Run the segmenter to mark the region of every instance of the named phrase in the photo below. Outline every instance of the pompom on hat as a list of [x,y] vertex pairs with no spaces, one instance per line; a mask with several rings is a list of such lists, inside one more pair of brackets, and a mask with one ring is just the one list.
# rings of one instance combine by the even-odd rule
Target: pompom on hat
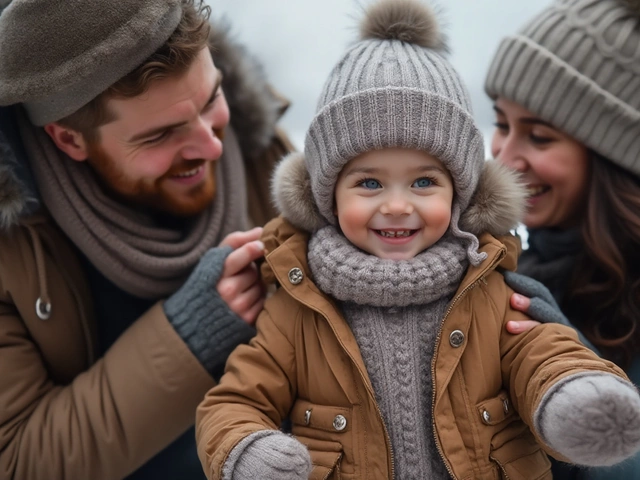
[[485,90],[491,98],[503,97],[520,105],[628,171],[640,177],[640,0],[557,0],[532,19],[516,34],[503,39],[493,59],[486,79]]
[[68,0],[0,0],[0,105],[23,104],[32,122],[38,127],[63,118],[76,111],[136,68],[165,43],[178,26],[182,13],[182,0],[128,0],[106,1]]
[[483,138],[473,119],[470,98],[459,76],[445,57],[447,49],[433,11],[419,0],[379,0],[368,7],[360,26],[360,39],[344,54],[329,76],[322,91],[315,116],[305,139],[305,164],[309,174],[312,194],[319,213],[327,223],[337,224],[333,210],[335,185],[339,174],[348,161],[367,151],[395,147],[422,150],[438,158],[449,171],[453,180],[455,192],[450,230],[453,234],[469,242],[469,255],[473,264],[482,260],[477,252],[478,240],[474,235],[459,230],[458,221],[467,207],[476,188],[484,165],[484,149]]

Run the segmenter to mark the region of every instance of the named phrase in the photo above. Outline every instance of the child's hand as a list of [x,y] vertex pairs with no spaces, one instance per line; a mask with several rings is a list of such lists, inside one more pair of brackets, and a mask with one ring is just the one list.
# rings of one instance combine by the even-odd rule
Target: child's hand
[[220,296],[233,312],[249,324],[253,325],[264,304],[265,290],[259,278],[259,272],[255,261],[263,256],[264,245],[259,240],[262,233],[262,228],[258,227],[246,232],[235,232],[229,235],[221,242],[220,246],[231,246],[234,250],[225,260],[222,276],[218,282],[216,287]]
[[236,445],[228,457],[223,468],[223,478],[235,480],[254,480],[258,479],[271,480],[307,480],[312,469],[309,453],[306,447],[293,437],[276,430],[264,430],[253,433]]
[[630,383],[612,374],[592,372],[584,372],[571,375],[561,380],[547,391],[542,399],[534,416],[535,428],[546,443],[556,451],[568,458],[571,463],[589,466],[610,466],[625,460],[640,450],[640,396],[636,388]]

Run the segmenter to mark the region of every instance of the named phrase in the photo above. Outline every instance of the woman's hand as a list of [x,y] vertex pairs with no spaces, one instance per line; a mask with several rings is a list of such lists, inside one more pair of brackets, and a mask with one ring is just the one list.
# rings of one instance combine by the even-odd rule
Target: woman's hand
[[[524,320],[522,321],[508,321],[506,325],[507,331],[512,334],[516,334],[525,333],[541,323],[534,320]],[[530,307],[531,301],[528,297],[515,293],[510,297],[510,304],[513,309],[526,313]]]

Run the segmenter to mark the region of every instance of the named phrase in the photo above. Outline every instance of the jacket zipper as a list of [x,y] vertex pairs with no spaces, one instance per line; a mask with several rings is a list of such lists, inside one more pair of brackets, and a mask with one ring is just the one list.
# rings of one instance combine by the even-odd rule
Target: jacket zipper
[[[395,464],[394,455],[391,446],[391,440],[383,418],[382,413],[372,391],[367,388],[368,393],[372,399],[383,427],[383,430],[385,435],[390,462],[391,475],[391,479],[395,479]],[[336,338],[339,342],[343,349],[347,353],[358,370],[366,387],[367,384],[366,379],[349,351],[341,340],[332,323],[326,315],[310,305],[304,302],[300,302],[320,314],[327,322],[330,326]]]
[[506,480],[510,480],[510,478],[507,473],[502,464],[493,457],[491,455],[489,458],[495,462],[500,468],[502,472],[505,479]]
[[[439,327],[434,350],[435,353],[431,363],[432,391],[432,410],[431,412],[433,433],[437,449],[443,461],[448,472],[453,480],[458,480],[445,456],[440,442],[437,435],[435,417],[436,386],[435,375],[435,369],[436,357],[442,334],[443,327],[446,320],[456,304],[466,293],[477,285],[481,281],[487,284],[486,280],[484,276],[487,272],[494,269],[494,266],[498,264],[504,257],[504,250],[498,255],[497,255],[493,262],[484,269],[473,282],[463,289],[452,301],[444,315]],[[503,471],[505,470],[498,464]]]

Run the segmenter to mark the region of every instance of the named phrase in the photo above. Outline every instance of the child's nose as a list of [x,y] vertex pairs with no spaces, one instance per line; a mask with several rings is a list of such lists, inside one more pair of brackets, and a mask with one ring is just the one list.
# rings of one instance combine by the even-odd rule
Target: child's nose
[[389,195],[381,207],[381,213],[385,215],[390,215],[394,216],[407,215],[411,214],[413,211],[413,206],[411,202],[409,202],[405,195],[401,194],[389,194]]

